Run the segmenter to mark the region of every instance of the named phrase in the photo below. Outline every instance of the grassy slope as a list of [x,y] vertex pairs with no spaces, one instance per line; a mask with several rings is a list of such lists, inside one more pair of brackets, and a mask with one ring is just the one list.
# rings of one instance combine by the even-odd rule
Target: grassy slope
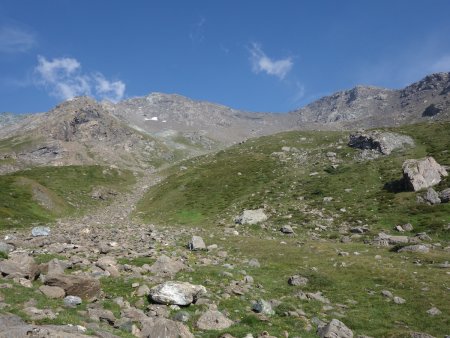
[[[345,143],[347,134],[335,132],[292,132],[256,139],[220,152],[216,155],[209,155],[188,161],[184,164],[188,170],[172,172],[168,178],[142,200],[138,207],[146,220],[169,224],[174,223],[200,225],[221,220],[231,223],[233,218],[241,209],[268,206],[273,209],[271,221],[275,224],[286,222],[285,215],[291,215],[291,223],[305,224],[315,219],[314,215],[303,211],[308,210],[321,210],[325,214],[335,218],[335,224],[346,222],[356,225],[363,221],[376,228],[392,227],[395,223],[410,222],[423,229],[438,231],[449,220],[450,204],[436,206],[418,205],[415,200],[415,194],[410,192],[394,193],[384,189],[385,184],[401,178],[401,165],[405,159],[433,155],[441,164],[450,164],[450,136],[448,124],[418,125],[411,127],[405,127],[399,130],[413,136],[417,143],[416,147],[371,161],[359,162],[353,159],[358,151],[347,147]],[[286,154],[292,159],[281,162],[271,153],[280,151],[282,146],[297,147],[300,155],[290,152]],[[337,169],[333,169],[325,154],[332,150],[342,162]],[[323,197],[333,197],[332,203],[323,204]],[[448,186],[450,181],[448,177],[438,188]],[[347,213],[339,212],[341,208],[347,208]]]
[[[177,278],[204,284],[219,300],[219,309],[227,311],[231,318],[241,322],[226,331],[238,336],[268,330],[272,335],[281,336],[286,329],[292,336],[316,337],[315,331],[305,332],[304,320],[284,316],[284,312],[291,309],[303,309],[309,318],[316,316],[324,320],[338,317],[357,333],[377,337],[406,337],[410,331],[420,331],[439,336],[449,333],[450,327],[450,304],[448,296],[448,275],[446,270],[437,268],[436,264],[448,261],[448,251],[436,249],[427,255],[417,253],[401,254],[364,244],[362,240],[371,238],[380,230],[391,232],[394,225],[409,222],[413,224],[416,232],[425,231],[444,247],[449,245],[449,232],[443,226],[450,223],[450,203],[434,206],[416,204],[416,194],[411,192],[391,192],[384,188],[385,184],[401,178],[401,165],[405,159],[433,155],[440,164],[450,165],[450,123],[404,126],[395,130],[411,135],[416,141],[416,147],[370,161],[360,162],[354,159],[359,151],[346,147],[347,133],[333,132],[291,132],[252,140],[224,151],[185,162],[186,170],[179,170],[178,166],[168,170],[168,177],[139,203],[138,210],[144,219],[151,222],[195,226],[208,243],[217,243],[230,253],[229,263],[237,264],[232,277],[224,276],[222,266],[197,266],[194,272],[178,274]],[[225,239],[218,224],[232,224],[234,216],[245,208],[255,208],[265,206],[271,216],[264,230],[256,226],[238,228],[241,236]],[[255,282],[263,286],[264,290],[255,289],[251,295],[221,299],[224,285],[243,277],[238,271],[242,269],[254,277]],[[265,299],[280,299],[282,304],[270,321],[271,325],[259,320],[246,309],[252,300],[260,296]],[[346,245],[339,242],[339,228],[344,224],[351,226],[368,224],[372,232],[360,239]],[[333,310],[324,310],[320,302],[299,300],[294,294],[300,289],[304,291],[320,291],[335,304],[344,304],[342,308],[333,304]],[[310,278],[310,284],[304,288],[287,286],[287,277],[298,273]],[[288,223],[296,227],[297,237],[287,238],[278,232],[279,225]],[[381,290],[388,290],[405,299],[407,304],[398,305],[381,296]],[[262,266],[258,269],[239,264],[235,258],[258,258]],[[282,146],[296,147],[300,152],[286,152],[288,159],[281,161],[271,153],[280,151]],[[337,169],[333,169],[325,154],[330,151],[336,152],[341,162]],[[428,316],[425,312],[433,306],[438,307],[444,315],[434,317]],[[326,241],[310,240],[310,231],[319,232]],[[326,232],[314,231],[318,224],[330,226]],[[195,331],[195,308],[187,309],[192,312],[191,328]],[[450,181],[447,177],[436,189],[450,187]],[[202,254],[197,253],[191,257],[193,262],[200,261]],[[216,337],[218,333],[198,333],[203,337]],[[350,252],[350,257],[337,256],[338,251]],[[334,198],[329,204],[322,201],[327,195]],[[184,245],[187,239],[182,239],[179,245]],[[335,313],[342,313],[342,318]]]
[[[91,198],[90,194],[93,188],[99,186],[113,189],[119,192],[134,182],[134,178],[130,172],[117,170],[99,166],[68,166],[64,167],[39,167],[6,175],[0,175],[0,228],[23,226],[38,222],[51,222],[57,217],[74,214],[80,210],[85,211],[102,203]],[[36,190],[40,194],[36,198]]]

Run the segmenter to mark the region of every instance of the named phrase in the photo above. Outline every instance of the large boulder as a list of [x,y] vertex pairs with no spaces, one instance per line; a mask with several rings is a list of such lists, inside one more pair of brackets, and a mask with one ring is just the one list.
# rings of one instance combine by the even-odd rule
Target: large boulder
[[263,208],[259,208],[261,209],[249,210],[244,210],[240,215],[235,218],[235,222],[239,224],[249,224],[251,225],[266,221],[268,217],[265,213]]
[[405,161],[402,166],[403,170],[403,176],[407,186],[410,190],[416,191],[428,188],[437,184],[441,181],[441,177],[449,175],[448,174],[444,167],[438,164],[433,157],[428,157],[421,159],[410,159]]
[[166,337],[189,338],[194,338],[194,335],[190,332],[188,327],[180,322],[175,321],[160,317],[155,318],[151,318],[142,321],[142,329],[139,337],[148,338],[162,338]]
[[174,305],[185,306],[190,304],[196,301],[200,297],[206,294],[207,292],[205,287],[201,285],[195,285],[185,282],[177,282],[169,281],[162,284],[157,285],[150,290],[150,297],[154,302],[162,304],[170,305]]
[[332,319],[327,325],[320,327],[319,327],[317,332],[320,338],[353,338],[353,333],[345,324],[340,321],[336,319]]
[[44,285],[61,287],[67,295],[76,296],[86,299],[90,299],[98,296],[100,292],[100,284],[98,280],[94,278],[88,276],[82,275],[73,275],[56,274],[52,275],[48,275],[45,279]]
[[16,254],[18,255],[13,255],[7,260],[0,261],[0,273],[8,278],[26,278],[34,280],[38,274],[38,266],[33,257],[29,256],[25,254]]
[[359,131],[355,133],[350,135],[348,145],[354,148],[374,150],[384,155],[389,155],[393,150],[397,149],[401,149],[407,146],[414,146],[414,142],[412,138],[408,136],[389,132],[373,131]]

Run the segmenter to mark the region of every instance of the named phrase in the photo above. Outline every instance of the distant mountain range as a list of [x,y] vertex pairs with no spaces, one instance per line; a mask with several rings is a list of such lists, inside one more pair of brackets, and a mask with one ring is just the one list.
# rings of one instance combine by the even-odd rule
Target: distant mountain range
[[138,170],[148,170],[176,160],[216,150],[250,138],[290,130],[336,129],[335,130],[394,126],[425,121],[449,120],[450,116],[450,73],[435,73],[399,91],[369,86],[360,86],[324,97],[300,109],[284,114],[244,112],[221,105],[202,101],[197,101],[175,94],[153,93],[147,96],[128,99],[115,104],[108,102],[99,103],[89,98],[81,97],[66,101],[46,113],[26,115],[0,114],[0,172],[7,172],[34,165],[107,164]]

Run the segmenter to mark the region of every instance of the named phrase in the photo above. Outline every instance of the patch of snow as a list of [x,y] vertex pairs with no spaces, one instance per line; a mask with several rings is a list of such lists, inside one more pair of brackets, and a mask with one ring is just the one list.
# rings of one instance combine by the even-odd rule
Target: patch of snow
[[144,118],[145,121],[158,121],[158,117],[153,117],[151,118]]

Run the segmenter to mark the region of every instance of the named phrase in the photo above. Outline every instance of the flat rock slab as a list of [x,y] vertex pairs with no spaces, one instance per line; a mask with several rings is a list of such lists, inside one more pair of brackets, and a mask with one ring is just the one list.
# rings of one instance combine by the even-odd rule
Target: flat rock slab
[[65,292],[63,288],[57,286],[41,285],[39,288],[39,289],[46,297],[54,299],[60,298],[64,298],[65,294]]
[[153,287],[150,291],[150,297],[153,301],[161,304],[185,306],[190,304],[196,301],[200,297],[206,294],[206,288],[201,285],[195,285],[185,282],[176,282],[170,281]]
[[88,276],[76,275],[68,275],[59,274],[55,275],[48,275],[45,280],[45,285],[61,287],[65,291],[67,295],[76,296],[81,298],[88,299],[98,296],[100,292],[100,282],[96,279]]
[[87,338],[93,336],[89,336],[79,333],[74,333],[68,332],[55,326],[44,326],[30,325],[25,322],[19,317],[15,315],[6,313],[7,314],[0,314],[0,338],[28,338],[32,337],[39,338]]

